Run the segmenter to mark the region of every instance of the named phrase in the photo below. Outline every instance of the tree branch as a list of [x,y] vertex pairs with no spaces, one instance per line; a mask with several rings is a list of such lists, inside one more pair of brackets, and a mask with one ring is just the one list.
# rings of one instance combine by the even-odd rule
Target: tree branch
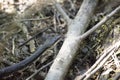
[[78,13],[75,18],[68,27],[68,30],[65,41],[64,42],[55,60],[54,61],[54,62],[51,67],[45,79],[46,80],[64,80],[64,78],[66,74],[67,73],[71,63],[72,63],[73,60],[76,54],[78,49],[79,49],[79,43],[82,41],[77,39],[78,37],[78,36],[82,35],[88,26],[88,25],[90,21],[91,17],[93,14],[95,7],[97,4],[98,0],[84,0],[79,11],[78,12]]
[[57,2],[55,1],[57,0],[53,0],[53,2],[56,8],[61,14],[67,23],[69,25],[71,22],[71,20],[64,10],[62,9],[61,5]]
[[79,76],[74,80],[82,80],[84,77],[84,80],[88,80],[88,78],[101,68],[108,59],[116,50],[117,49],[120,47],[120,41],[117,42],[108,48],[104,50],[102,55],[101,56],[94,64],[88,71],[81,76]]
[[[90,77],[90,75],[91,75],[97,70],[101,67],[100,62],[101,62],[101,64],[104,63],[100,61],[103,61],[104,58],[107,59],[107,58],[105,58],[106,55],[108,56],[108,53],[110,53],[113,50],[114,47],[119,44],[119,42],[117,43],[112,47],[109,50],[107,50],[107,52],[104,53],[102,56],[96,61],[95,64],[84,74],[82,76],[77,76],[75,80],[80,80],[83,79],[87,75],[86,80]],[[118,11],[120,11],[120,6],[117,7],[116,9],[112,11],[111,13],[105,16],[101,21],[91,28],[92,28],[79,37],[79,39],[83,39],[86,38],[89,35],[94,32],[97,28],[101,27],[102,24],[104,24],[106,21],[109,20],[114,14],[117,13]],[[98,69],[94,70],[95,68],[99,64],[100,66],[99,67]],[[89,72],[90,74],[88,75]],[[93,72],[92,70],[94,70]],[[105,60],[106,61],[106,60]],[[91,72],[91,73],[90,72]]]
[[109,14],[107,15],[98,23],[89,30],[82,35],[81,36],[82,39],[85,38],[93,32],[102,25],[108,20],[116,13],[119,11],[120,11],[120,6],[119,6]]

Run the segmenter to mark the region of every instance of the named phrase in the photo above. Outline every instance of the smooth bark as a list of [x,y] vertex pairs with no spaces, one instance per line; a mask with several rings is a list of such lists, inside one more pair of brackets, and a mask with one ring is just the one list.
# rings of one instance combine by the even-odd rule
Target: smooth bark
[[68,30],[65,41],[64,42],[55,60],[54,61],[54,62],[51,67],[45,79],[46,80],[64,80],[64,78],[66,74],[67,73],[71,63],[72,63],[72,62],[74,58],[77,53],[77,51],[80,45],[79,43],[82,41],[78,39],[79,36],[83,34],[88,26],[89,23],[92,15],[93,15],[94,10],[97,4],[98,0],[84,0],[79,11],[74,20],[72,20],[70,25],[68,26]]

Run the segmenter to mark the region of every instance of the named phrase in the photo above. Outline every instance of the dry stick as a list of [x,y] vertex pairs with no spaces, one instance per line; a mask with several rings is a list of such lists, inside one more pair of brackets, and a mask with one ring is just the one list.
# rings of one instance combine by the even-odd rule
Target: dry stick
[[8,75],[10,75],[10,74],[15,72],[19,70],[24,68],[25,67],[29,65],[35,60],[44,52],[46,51],[46,49],[50,48],[59,38],[60,40],[60,36],[54,36],[56,37],[51,37],[47,39],[49,40],[46,40],[44,44],[41,46],[39,46],[37,50],[29,57],[24,60],[23,60],[20,62],[10,66],[0,69],[0,78],[2,78]]
[[17,21],[36,21],[49,19],[51,17],[47,17],[43,18],[36,18],[24,19],[23,19]]
[[[97,63],[98,67],[97,65],[96,68],[92,71],[90,73],[86,74],[86,76],[84,80],[88,80],[88,78],[101,68],[108,59],[115,51],[116,50],[120,47],[120,41],[118,42],[116,42],[110,49],[111,52],[105,57],[104,58],[98,65]],[[106,53],[105,52],[105,54],[106,54]]]
[[41,34],[46,31],[50,28],[52,27],[47,27],[41,30],[36,34],[29,39],[18,46],[18,47],[22,47],[23,46],[33,39],[39,35],[43,35]]
[[54,0],[52,0],[56,8],[61,14],[66,21],[68,25],[71,23],[71,19],[69,17],[62,8],[60,4]]
[[101,60],[102,62],[103,60],[115,47],[116,46],[119,44],[120,44],[120,41],[118,42],[113,46],[109,48],[107,49],[109,50],[106,50],[102,53],[104,53],[95,63],[88,71],[81,76],[79,76],[81,77],[77,79],[81,80],[82,79],[87,75],[93,70],[95,69],[98,64],[100,64]]
[[66,74],[67,73],[70,66],[74,58],[77,53],[77,49],[78,50],[80,45],[79,44],[81,40],[77,39],[78,37],[79,36],[85,32],[86,28],[87,28],[91,18],[93,14],[95,8],[97,4],[98,0],[84,0],[82,5],[81,6],[80,11],[79,9],[78,13],[75,18],[71,23],[69,21],[70,25],[68,27],[68,31],[66,37],[66,38],[58,54],[51,67],[45,79],[46,80],[64,80],[64,78]]
[[120,6],[119,6],[109,14],[104,17],[101,21],[94,26],[92,27],[94,28],[92,28],[86,32],[82,35],[81,36],[82,39],[85,38],[93,32],[103,24],[108,20],[116,13],[119,11],[120,11]]
[[120,78],[120,72],[115,73],[117,74],[110,80],[119,80]]
[[94,70],[86,74],[86,77],[82,80],[88,80],[88,78],[101,68],[108,59],[114,52],[114,48],[102,61],[103,62],[101,62],[98,64],[97,64],[95,69],[92,69]]
[[78,76],[77,80],[81,80],[82,79],[89,73],[96,68],[96,67],[105,57],[112,49],[110,49],[110,50],[104,53],[95,63],[88,71],[81,76]]
[[37,74],[43,69],[52,64],[54,62],[52,61],[47,64],[43,66],[32,74],[32,75],[27,78],[26,80],[29,80]]
[[[93,32],[103,24],[108,20],[111,18],[109,17],[111,17],[120,10],[120,6],[119,6],[109,14],[106,16],[98,23],[94,26],[92,27],[94,28],[92,28],[86,32],[82,35],[81,34],[80,39],[84,39],[85,38]],[[96,63],[95,65],[94,65],[84,74],[83,75],[82,77],[81,75],[81,79],[84,77],[85,77],[86,74],[95,68],[96,65],[97,64],[105,57],[103,56],[106,56],[106,54],[103,54],[100,58]],[[109,51],[108,50],[108,52],[109,52]],[[107,53],[107,52],[106,51],[106,53]]]

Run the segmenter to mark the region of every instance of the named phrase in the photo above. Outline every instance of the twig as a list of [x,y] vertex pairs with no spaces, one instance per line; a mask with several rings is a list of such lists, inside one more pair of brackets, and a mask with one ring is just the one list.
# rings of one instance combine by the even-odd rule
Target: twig
[[12,40],[12,54],[14,54],[15,48],[15,36]]
[[113,48],[111,52],[105,57],[104,58],[99,64],[96,65],[98,65],[93,71],[86,75],[85,79],[83,80],[88,80],[88,78],[101,68],[111,55],[115,53],[114,52],[118,49],[120,45],[120,41],[116,43]]
[[46,28],[45,28],[40,31],[32,37],[17,47],[21,47],[36,37],[44,32],[50,28],[52,27],[48,27]]
[[37,18],[25,19],[17,20],[20,21],[35,21],[48,19],[51,17],[46,17],[44,18]]
[[101,68],[111,55],[114,53],[115,49],[114,49],[101,61],[103,62],[101,62],[98,64],[97,64],[96,68],[92,71],[90,73],[86,74],[86,78],[85,76],[84,80],[88,80],[88,78]]
[[22,19],[9,22],[5,23],[1,25],[0,26],[1,27],[8,25],[11,23],[14,23],[16,21],[17,22],[30,21],[35,21],[48,19],[51,17],[44,17],[46,18],[41,18],[37,19],[33,18],[32,20],[32,18],[28,19]]
[[52,61],[47,64],[43,66],[32,74],[32,75],[27,78],[26,80],[29,80],[37,74],[43,69],[52,64],[54,62]]
[[71,23],[71,19],[69,17],[62,8],[60,4],[57,2],[55,1],[57,0],[52,0],[56,8],[61,14],[66,21],[68,25]]
[[[99,23],[94,26],[92,27],[94,28],[92,28],[80,36],[79,39],[84,39],[85,38],[92,33],[98,28],[102,26],[101,25],[105,23],[109,18],[110,20],[110,16],[111,17],[120,10],[120,6],[119,6],[109,14],[106,16],[104,16],[106,17],[102,19]],[[83,79],[85,76],[87,74],[95,68],[98,63],[100,63],[100,61],[104,58],[108,52],[107,51],[105,55],[104,53],[97,62],[96,60],[96,63],[84,74],[80,77],[81,76],[77,76],[81,78],[79,79]]]
[[[120,45],[120,41],[116,42],[113,46],[110,47],[111,47],[104,50],[104,52],[103,55],[95,62],[95,64],[85,73],[83,75],[78,77],[77,80],[82,80],[84,78],[84,80],[87,80],[93,74],[102,67],[103,64],[107,61],[108,58],[114,53],[114,51],[119,48]],[[85,78],[84,77],[85,77]]]
[[113,59],[117,69],[119,69],[120,68],[120,64],[116,54],[114,53],[112,56]]
[[110,51],[112,51],[113,48],[109,49],[109,51],[105,52],[95,63],[88,71],[81,76],[77,76],[81,78],[77,79],[79,80],[83,79],[86,75],[96,68],[96,67],[104,58]]
[[120,11],[120,6],[119,6],[109,14],[104,17],[101,21],[94,26],[92,27],[94,28],[92,28],[86,32],[82,35],[81,36],[82,39],[85,38],[93,32],[103,24],[109,19],[116,13],[119,11]]

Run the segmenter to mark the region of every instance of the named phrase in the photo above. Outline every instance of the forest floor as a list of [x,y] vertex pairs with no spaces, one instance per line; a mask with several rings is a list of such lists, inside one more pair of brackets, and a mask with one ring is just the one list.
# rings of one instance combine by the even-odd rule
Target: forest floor
[[[21,20],[21,23],[25,25],[26,27],[21,29],[21,28],[14,25],[10,26],[13,22],[14,16],[3,11],[0,12],[0,67],[1,69],[5,67],[10,66],[21,61],[25,59],[34,53],[38,48],[38,46],[40,46],[44,45],[46,40],[50,37],[57,35],[65,35],[67,31],[67,26],[65,21],[58,11],[57,11],[53,5],[47,5],[43,7],[42,8],[42,9],[34,14],[31,18],[27,19],[26,18]],[[87,71],[96,61],[102,54],[105,49],[109,47],[116,42],[120,40],[120,12],[116,14],[109,20],[85,39],[82,43],[75,58],[70,68],[65,80],[73,80],[79,75],[81,75]],[[28,66],[23,69],[16,72],[8,76],[1,79],[0,80],[25,80],[31,76],[33,74],[40,69],[40,70],[37,74],[33,76],[31,80],[43,80],[45,77],[50,67],[52,62],[55,58],[62,45],[64,38],[61,38],[55,45],[48,49],[38,58],[32,63]],[[107,60],[101,68],[101,69],[96,72],[93,76],[91,76],[90,80],[104,80],[102,79],[108,80],[112,78],[118,73],[120,72],[120,56],[119,58],[120,53],[120,49],[118,49],[114,54],[114,55]],[[75,8],[71,7],[71,3],[68,1],[73,1],[71,0],[65,1],[61,4],[66,12],[72,20],[75,16],[82,2],[78,1],[80,0],[74,0],[76,1],[72,3],[74,7]],[[106,14],[101,14],[104,13],[103,6],[102,8],[98,7],[95,11],[90,23],[89,26],[88,30],[102,19]],[[115,61],[117,58],[118,64],[116,65]],[[19,4],[18,3],[17,7],[21,5]],[[115,59],[112,57],[116,57]],[[27,32],[24,31],[26,30]]]

